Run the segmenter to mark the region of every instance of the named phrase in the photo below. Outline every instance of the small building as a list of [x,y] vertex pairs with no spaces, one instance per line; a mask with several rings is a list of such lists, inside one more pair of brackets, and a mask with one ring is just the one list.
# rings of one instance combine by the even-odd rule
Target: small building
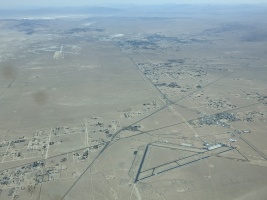
[[236,142],[238,140],[230,138],[229,141],[232,142]]
[[222,144],[216,144],[214,145],[208,146],[207,148],[209,151],[212,150],[222,147]]
[[207,147],[211,146],[210,145],[207,141],[204,141],[203,145]]

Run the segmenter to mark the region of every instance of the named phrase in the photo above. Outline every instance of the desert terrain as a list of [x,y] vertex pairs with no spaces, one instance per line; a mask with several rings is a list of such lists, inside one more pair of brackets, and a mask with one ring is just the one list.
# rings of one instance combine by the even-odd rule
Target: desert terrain
[[0,200],[18,199],[25,200],[69,200],[73,199],[108,200],[175,200],[179,199],[188,200],[198,199],[213,200],[264,200],[267,195],[267,59],[267,39],[266,12],[267,8],[216,8],[213,12],[211,7],[198,9],[187,7],[174,9],[163,8],[156,12],[142,10],[126,12],[113,10],[107,14],[81,15],[59,16],[28,14],[24,17],[1,16],[0,23]]

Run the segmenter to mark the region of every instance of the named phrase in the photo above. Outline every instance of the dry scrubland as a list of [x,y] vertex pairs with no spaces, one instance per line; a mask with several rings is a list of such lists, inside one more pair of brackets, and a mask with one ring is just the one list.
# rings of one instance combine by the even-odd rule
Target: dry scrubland
[[267,112],[267,32],[266,23],[261,20],[267,17],[260,13],[256,14],[237,16],[232,13],[226,13],[222,15],[195,15],[162,18],[144,17],[105,17],[42,19],[0,19],[0,128],[0,199],[44,200],[73,199],[90,199],[94,200],[111,199],[166,199],[170,200],[183,199],[238,199],[243,200],[250,199],[261,200],[267,197],[267,148],[266,144]]

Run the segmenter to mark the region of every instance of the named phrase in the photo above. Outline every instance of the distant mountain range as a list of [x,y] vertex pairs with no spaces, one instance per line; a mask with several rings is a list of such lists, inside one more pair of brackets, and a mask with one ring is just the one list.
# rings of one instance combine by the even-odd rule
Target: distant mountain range
[[266,11],[267,7],[266,5],[223,5],[199,4],[195,5],[185,4],[165,4],[163,5],[147,5],[143,6],[137,5],[128,5],[113,7],[94,7],[90,6],[76,7],[59,7],[27,9],[0,9],[0,17],[11,17],[34,16],[45,16],[75,15],[82,15],[105,16],[109,15],[122,16],[138,16],[142,17],[147,15],[158,16],[161,14],[164,16],[176,15],[188,13],[217,13],[228,11],[236,12],[237,10],[243,12],[250,12],[251,10]]
[[35,16],[46,15],[70,15],[68,14],[75,15],[82,14],[87,15],[91,15],[89,14],[96,15],[103,15],[119,13],[123,11],[123,10],[118,8],[102,7],[59,7],[53,8],[55,7],[47,8],[25,9],[0,9],[0,16],[24,16],[31,15]]

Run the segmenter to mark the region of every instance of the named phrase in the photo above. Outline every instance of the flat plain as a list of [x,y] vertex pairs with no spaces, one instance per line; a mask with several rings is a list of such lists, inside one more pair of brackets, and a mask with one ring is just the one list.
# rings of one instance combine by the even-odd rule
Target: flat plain
[[42,200],[77,199],[108,200],[131,199],[143,200],[150,199],[175,200],[179,199],[232,200],[264,200],[267,195],[267,122],[267,43],[266,8],[239,8],[210,11],[187,7],[180,13],[163,11],[155,17],[155,13],[132,12],[108,16],[82,16],[10,18],[1,17],[0,24],[0,177],[0,199]]

